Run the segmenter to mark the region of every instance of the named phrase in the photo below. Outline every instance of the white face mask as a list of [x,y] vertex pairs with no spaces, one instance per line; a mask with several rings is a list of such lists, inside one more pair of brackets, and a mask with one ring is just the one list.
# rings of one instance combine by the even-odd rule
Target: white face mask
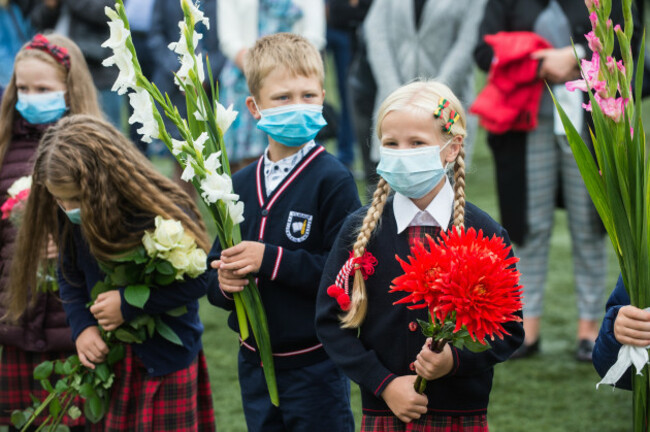
[[449,163],[443,167],[440,155],[441,151],[453,140],[451,139],[442,146],[424,146],[411,149],[398,150],[381,146],[380,151],[380,161],[377,167],[377,172],[390,186],[394,190],[407,197],[415,199],[422,198],[437,185],[446,173]]

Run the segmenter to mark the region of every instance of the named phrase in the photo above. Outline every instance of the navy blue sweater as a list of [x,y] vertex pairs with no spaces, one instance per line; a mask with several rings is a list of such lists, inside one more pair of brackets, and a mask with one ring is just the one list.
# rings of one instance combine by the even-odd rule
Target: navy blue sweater
[[[124,300],[124,289],[120,289],[121,299],[121,310],[124,320],[128,322],[143,314],[158,315],[178,335],[183,343],[182,347],[168,341],[157,333],[140,344],[132,344],[134,352],[144,364],[150,376],[162,376],[188,367],[202,348],[201,339],[203,327],[198,314],[198,299],[206,293],[207,276],[205,273],[197,278],[175,282],[167,286],[154,288],[152,294],[142,310],[130,305]],[[59,289],[69,324],[72,330],[72,337],[74,341],[86,327],[98,325],[95,318],[86,306],[91,300],[90,293],[95,284],[105,277],[96,260],[91,254],[87,243],[83,237],[79,226],[73,224],[71,243],[64,248],[59,267]],[[164,313],[186,304],[188,312],[178,317],[173,317]]]
[[[263,259],[257,277],[258,286],[267,316],[275,364],[278,369],[301,367],[325,360],[327,356],[317,338],[314,326],[315,304],[320,279],[328,253],[345,218],[360,206],[356,185],[350,171],[318,144],[312,149],[275,189],[270,196],[266,195],[262,158],[233,175],[233,189],[244,203],[244,221],[241,226],[243,240],[260,241],[265,244]],[[208,298],[212,304],[231,311],[228,322],[232,330],[239,331],[232,297],[219,288],[217,270],[209,270]],[[241,351],[246,359],[256,363],[260,362],[253,337],[244,341]],[[208,263],[220,257],[221,247],[217,239],[208,257]]]
[[[619,350],[622,344],[616,340],[614,333],[614,323],[621,307],[630,304],[630,299],[623,283],[622,277],[620,275],[617,284],[606,304],[606,311],[593,352],[592,359],[595,369],[602,378],[617,360]],[[631,390],[632,386],[631,377],[631,367],[627,371],[616,384],[617,387]]]
[[[385,206],[379,226],[367,246],[367,250],[377,258],[378,262],[374,272],[366,281],[368,300],[367,316],[360,329],[341,329],[339,317],[342,313],[337,302],[326,293],[348,256],[368,207],[359,210],[345,221],[326,264],[318,295],[316,322],[318,335],[331,359],[354,381],[360,385],[364,413],[370,415],[393,415],[380,395],[388,384],[399,376],[414,374],[409,367],[425,343],[425,338],[416,324],[418,319],[427,320],[427,309],[410,310],[404,305],[392,305],[405,293],[388,293],[392,279],[404,273],[394,255],[405,259],[409,254],[408,229],[398,235],[391,196]],[[429,383],[426,389],[429,412],[433,414],[455,416],[474,415],[486,413],[492,382],[494,365],[507,359],[523,342],[524,335],[523,326],[518,322],[509,322],[503,326],[511,335],[490,342],[492,348],[480,353],[452,348],[454,364],[450,374]],[[466,207],[465,226],[483,230],[484,234],[490,237],[494,234],[503,238],[506,244],[510,244],[507,232],[484,212],[468,202]]]

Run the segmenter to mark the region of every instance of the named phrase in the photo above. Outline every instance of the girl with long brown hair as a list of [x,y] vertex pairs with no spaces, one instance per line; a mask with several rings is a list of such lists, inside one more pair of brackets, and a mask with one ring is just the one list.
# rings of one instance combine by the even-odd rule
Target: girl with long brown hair
[[[204,251],[209,247],[206,231],[197,207],[191,198],[170,180],[158,173],[148,160],[112,125],[95,117],[76,115],[67,117],[46,132],[37,153],[34,169],[32,189],[25,211],[11,273],[12,299],[9,312],[19,315],[30,299],[19,287],[34,287],[34,271],[48,235],[53,237],[60,250],[59,288],[80,360],[84,366],[91,368],[105,360],[108,348],[100,335],[99,326],[110,331],[144,313],[158,315],[181,339],[182,347],[170,342],[157,333],[140,344],[126,344],[126,357],[118,365],[109,408],[104,421],[104,430],[213,430],[215,426],[206,364],[201,342],[203,327],[198,315],[198,299],[206,293],[207,285],[204,275],[159,287],[142,308],[131,306],[124,299],[123,289],[102,293],[88,310],[90,293],[95,284],[105,277],[98,264],[120,257],[142,243],[143,231],[153,229],[155,216],[178,221]],[[179,317],[163,313],[185,305],[187,312]]]
[[[466,134],[466,117],[460,102],[447,86],[435,81],[413,82],[396,90],[381,104],[377,120],[377,134],[381,143],[378,173],[381,177],[370,205],[348,217],[341,230],[326,263],[317,301],[316,327],[319,337],[332,360],[361,387],[363,408],[362,431],[445,430],[488,431],[486,413],[494,365],[507,359],[523,341],[523,328],[519,322],[510,321],[504,326],[510,334],[502,340],[491,341],[492,349],[479,353],[458,349],[447,344],[440,353],[435,353],[426,346],[429,342],[418,330],[417,319],[428,321],[426,309],[412,310],[392,304],[400,298],[388,292],[394,278],[404,273],[394,255],[406,258],[410,247],[430,234],[434,237],[442,230],[458,227],[481,229],[487,237],[499,236],[509,245],[507,232],[485,213],[465,200],[465,172],[463,142]],[[354,270],[354,281],[350,296],[327,289],[339,281],[345,269],[354,269],[360,258],[361,267],[375,263],[374,272]],[[423,395],[414,391],[415,372],[426,380],[434,380]],[[447,175],[447,169],[454,164],[453,187]],[[392,188],[396,193],[389,197]]]
[[[84,113],[97,116],[101,114],[96,97],[96,91],[86,63],[77,45],[66,37],[53,34],[47,36],[37,35],[19,51],[15,59],[14,70],[0,103],[0,203],[8,197],[8,190],[17,179],[31,175],[34,155],[43,132],[66,114]],[[32,372],[35,366],[44,361],[67,357],[75,351],[59,297],[55,291],[31,294],[31,307],[20,310],[22,314],[19,320],[0,320],[0,344],[3,348],[0,360],[0,408],[0,425],[10,425],[10,417],[13,410],[22,410],[32,405],[31,394],[39,397],[45,394],[39,383],[33,379]],[[14,253],[16,229],[10,219],[0,219],[0,317],[5,316],[8,299],[9,280],[8,275]],[[83,428],[83,418],[72,420],[67,418],[63,421],[69,426]],[[24,296],[27,292],[26,284],[18,287]],[[47,255],[40,248],[33,256]],[[57,252],[51,247],[50,256]]]

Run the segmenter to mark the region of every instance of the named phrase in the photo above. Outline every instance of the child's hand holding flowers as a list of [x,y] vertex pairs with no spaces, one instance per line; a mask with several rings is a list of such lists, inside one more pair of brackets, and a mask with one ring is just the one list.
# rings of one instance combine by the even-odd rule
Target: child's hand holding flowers
[[417,356],[414,366],[416,373],[421,377],[428,381],[434,380],[444,376],[450,373],[453,367],[453,358],[450,346],[446,344],[440,353],[435,352],[431,349],[432,339],[428,337],[421,351]]
[[118,328],[124,321],[121,310],[121,296],[119,290],[112,290],[99,294],[93,305],[89,308],[91,312],[97,320],[99,325],[106,331],[112,331]]

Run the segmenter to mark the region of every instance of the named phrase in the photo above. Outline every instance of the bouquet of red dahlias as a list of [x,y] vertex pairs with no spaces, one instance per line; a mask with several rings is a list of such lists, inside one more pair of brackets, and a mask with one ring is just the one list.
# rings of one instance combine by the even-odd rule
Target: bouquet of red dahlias
[[[516,313],[521,309],[522,288],[518,283],[520,274],[513,265],[519,260],[509,255],[511,247],[505,245],[502,238],[495,235],[490,238],[484,236],[481,230],[459,228],[441,233],[438,243],[427,235],[428,249],[422,242],[413,246],[407,262],[396,256],[405,273],[393,280],[390,292],[404,291],[410,294],[393,304],[414,303],[406,307],[410,309],[429,308],[429,322],[419,320],[424,335],[433,338],[432,350],[439,353],[448,342],[459,349],[466,348],[473,352],[479,352],[491,348],[486,338],[502,337],[509,334],[502,325],[510,321],[522,321]],[[418,376],[415,385],[416,391],[423,394],[427,381]]]

